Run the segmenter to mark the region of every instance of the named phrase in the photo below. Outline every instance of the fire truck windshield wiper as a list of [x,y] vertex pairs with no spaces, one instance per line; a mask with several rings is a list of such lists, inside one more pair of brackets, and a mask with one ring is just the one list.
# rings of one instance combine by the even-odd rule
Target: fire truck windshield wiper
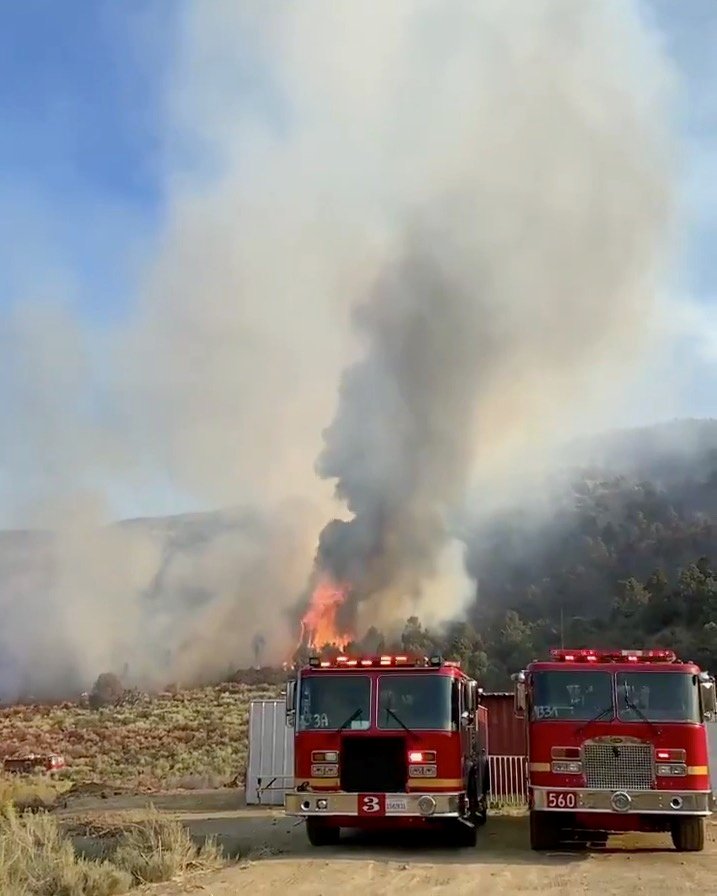
[[592,717],[586,721],[576,729],[575,734],[578,735],[583,731],[591,724],[600,720],[614,709],[612,703],[605,707]]
[[645,715],[639,707],[635,704],[625,695],[623,697],[626,707],[634,712],[639,718],[650,726],[655,727],[654,723]]
[[349,726],[355,719],[362,715],[363,710],[359,707],[336,729],[336,733],[340,732],[345,728]]
[[394,711],[394,710],[387,706],[385,712],[396,720],[400,726],[409,734],[414,737],[418,737],[418,735],[408,727]]

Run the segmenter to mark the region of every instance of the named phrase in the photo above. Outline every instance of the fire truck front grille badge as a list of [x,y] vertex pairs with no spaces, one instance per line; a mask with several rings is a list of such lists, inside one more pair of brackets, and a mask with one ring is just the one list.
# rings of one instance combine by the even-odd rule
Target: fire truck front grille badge
[[614,810],[620,812],[624,812],[629,809],[632,801],[630,795],[620,791],[613,794],[611,798],[611,804]]

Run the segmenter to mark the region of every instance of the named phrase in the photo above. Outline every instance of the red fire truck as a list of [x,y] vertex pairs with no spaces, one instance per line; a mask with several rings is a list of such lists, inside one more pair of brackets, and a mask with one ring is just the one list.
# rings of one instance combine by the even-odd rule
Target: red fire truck
[[486,743],[486,715],[477,686],[458,666],[439,657],[424,658],[407,656],[340,656],[333,660],[311,659],[286,686],[287,723],[295,728],[295,783],[285,797],[285,813],[305,818],[309,840],[314,847],[338,843],[341,828],[379,829],[418,826],[452,829],[455,845],[475,845],[478,826],[485,822],[489,777]]
[[681,851],[703,850],[705,817],[711,814],[712,800],[705,721],[715,718],[715,679],[692,663],[679,661],[670,649],[613,651],[552,649],[550,661],[536,661],[514,677],[516,712],[526,719],[528,738],[528,771],[531,847],[536,850],[553,849],[562,841],[605,842],[608,834],[630,831],[670,831],[675,848]]

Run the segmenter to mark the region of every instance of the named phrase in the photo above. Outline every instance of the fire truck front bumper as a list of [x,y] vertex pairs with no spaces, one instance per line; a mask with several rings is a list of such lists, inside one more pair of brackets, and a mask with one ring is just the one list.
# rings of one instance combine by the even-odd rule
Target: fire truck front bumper
[[313,816],[330,816],[355,817],[363,819],[393,817],[440,818],[457,818],[465,814],[466,792],[440,792],[422,793],[418,792],[387,794],[363,794],[344,792],[298,792],[292,791],[285,794],[284,806],[286,814],[304,817]]
[[583,813],[590,812],[628,814],[692,815],[706,816],[711,815],[714,807],[713,795],[709,792],[671,790],[667,791],[649,790],[614,790],[567,788],[566,789],[537,787],[532,786],[532,805],[536,810],[579,812]]

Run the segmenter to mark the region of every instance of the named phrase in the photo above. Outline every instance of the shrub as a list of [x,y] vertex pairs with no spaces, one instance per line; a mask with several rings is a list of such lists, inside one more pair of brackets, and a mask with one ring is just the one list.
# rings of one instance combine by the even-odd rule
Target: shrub
[[202,847],[198,847],[180,822],[163,816],[155,810],[151,810],[141,822],[127,826],[112,856],[114,864],[130,874],[135,882],[141,884],[165,881],[188,871],[213,867],[221,864],[221,854],[214,840],[207,840]]
[[19,814],[12,808],[6,807],[0,815],[0,891],[5,896],[16,894],[24,896],[109,896],[126,892],[132,884],[132,876],[107,862],[95,862],[77,857],[71,843],[60,831],[54,818],[45,814]]
[[180,822],[162,816],[154,810],[116,828],[112,831],[102,830],[103,847],[98,858],[78,856],[69,837],[61,830],[55,818],[47,814],[18,813],[13,807],[5,807],[0,813],[0,895],[5,896],[110,896],[128,892],[134,885],[168,880],[187,871],[215,867],[221,863],[220,853],[213,841],[208,841],[201,847],[196,846]]
[[114,705],[120,701],[124,694],[124,687],[121,681],[117,675],[113,673],[101,673],[98,677],[89,696],[89,702],[90,708],[95,709],[110,705]]

